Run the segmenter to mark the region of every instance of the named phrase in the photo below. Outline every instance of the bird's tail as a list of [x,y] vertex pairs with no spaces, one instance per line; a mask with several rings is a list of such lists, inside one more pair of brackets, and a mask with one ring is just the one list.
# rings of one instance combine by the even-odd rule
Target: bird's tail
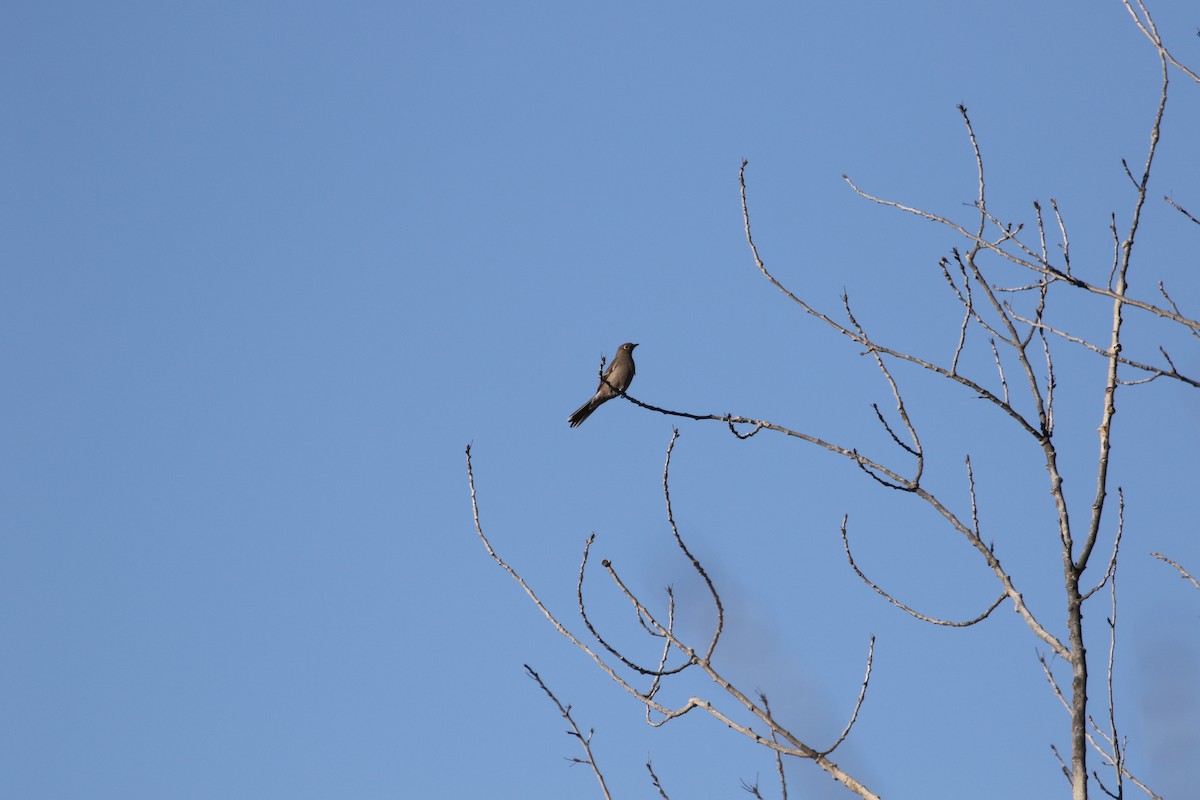
[[573,413],[569,418],[570,427],[574,428],[578,426],[590,416],[599,405],[594,396]]

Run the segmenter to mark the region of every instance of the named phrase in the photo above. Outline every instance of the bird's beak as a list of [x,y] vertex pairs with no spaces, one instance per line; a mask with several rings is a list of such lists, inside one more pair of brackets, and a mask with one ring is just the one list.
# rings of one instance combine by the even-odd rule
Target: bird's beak
[[631,345],[631,351],[634,347],[635,348],[640,345],[636,343],[635,343]]

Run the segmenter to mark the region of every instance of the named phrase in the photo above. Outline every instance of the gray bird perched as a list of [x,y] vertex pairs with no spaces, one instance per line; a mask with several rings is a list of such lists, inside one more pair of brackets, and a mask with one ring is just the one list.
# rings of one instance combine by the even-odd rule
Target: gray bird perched
[[637,343],[624,343],[619,348],[611,363],[603,374],[603,379],[594,395],[569,417],[570,427],[577,427],[602,404],[628,389],[635,375],[635,365],[632,355],[633,349],[637,347]]

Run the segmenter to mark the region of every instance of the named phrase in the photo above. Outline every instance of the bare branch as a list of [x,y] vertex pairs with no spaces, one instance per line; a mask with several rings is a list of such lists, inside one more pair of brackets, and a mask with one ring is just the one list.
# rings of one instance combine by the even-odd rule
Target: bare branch
[[776,722],[772,716],[716,671],[710,662],[667,631],[640,602],[620,578],[610,561],[606,560],[601,563],[616,585],[662,634],[669,637],[673,646],[679,649],[699,666],[710,679],[752,714],[768,726],[769,731],[786,741],[788,745],[764,737],[752,728],[736,721],[707,700],[692,696],[682,708],[668,711],[644,695],[639,699],[664,715],[662,720],[650,723],[656,728],[699,707],[731,729],[759,744],[784,754],[810,759],[837,781],[865,800],[879,800],[877,796],[856,779],[820,752],[803,742]]
[[[870,641],[865,674],[861,685],[860,692],[849,720],[837,740],[827,749],[822,751],[822,755],[829,755],[846,739],[853,727],[864,702],[869,685],[873,662],[873,650],[876,637],[872,636]],[[779,765],[781,779],[783,775],[782,761]],[[784,791],[784,800],[786,800],[786,785]]]
[[1178,69],[1193,80],[1200,83],[1200,76],[1177,60],[1165,47],[1150,13],[1141,0],[1136,0],[1138,11],[1134,10],[1129,0],[1122,0],[1123,4],[1133,19],[1135,24],[1158,50],[1162,59],[1169,62]]
[[1177,562],[1157,552],[1152,552],[1151,556],[1164,562],[1174,567],[1182,575],[1180,576],[1189,581],[1200,591],[1200,582]]
[[1069,240],[1066,229],[1065,223],[1055,199],[1051,197],[1050,201],[1057,220],[1061,236],[1061,245],[1063,252],[1064,269],[1063,270],[1066,275],[1070,276],[1071,272],[1070,267],[1070,257]]
[[[1119,267],[1121,254],[1121,247],[1120,234],[1118,233],[1115,213],[1110,214],[1110,224],[1109,229],[1112,237],[1113,247],[1113,256],[1106,291],[1111,292],[1116,273]],[[1123,160],[1122,162],[1128,174],[1136,189],[1136,183],[1133,179],[1128,167]]]
[[[782,754],[777,748],[774,753],[778,777],[780,782],[781,800],[787,800],[787,781],[783,761]],[[764,709],[768,714],[773,716],[769,705],[769,701],[765,693],[760,692],[759,696]],[[772,741],[778,744],[778,736],[775,731],[771,732]],[[823,755],[827,755],[829,751],[826,751]]]
[[988,218],[986,207],[984,169],[982,155],[965,105],[959,103],[958,108],[966,126],[976,162],[978,186],[976,205],[980,212],[980,219],[976,237],[982,238]]
[[663,474],[663,489],[668,521],[676,542],[680,549],[707,586],[717,611],[717,622],[711,642],[703,660],[711,659],[723,630],[724,620],[724,611],[721,599],[711,579],[697,558],[693,555],[684,542],[674,518],[670,497],[669,476],[671,457],[676,442],[679,436],[679,429],[674,429],[667,450]]
[[1070,712],[1071,707],[1053,675],[1050,665],[1042,653],[1038,652],[1037,657],[1047,679],[1055,696],[1060,702],[1064,709]]
[[1120,503],[1121,509],[1121,523],[1118,528],[1117,542],[1114,546],[1113,557],[1108,571],[1110,578],[1111,615],[1108,620],[1110,631],[1110,643],[1107,668],[1107,688],[1109,715],[1110,742],[1112,751],[1111,762],[1115,769],[1117,785],[1117,798],[1123,797],[1123,785],[1125,753],[1119,735],[1116,720],[1115,702],[1113,689],[1115,652],[1116,647],[1117,599],[1116,557],[1120,536],[1120,532],[1123,528],[1123,512],[1124,504],[1122,495]]
[[[1005,590],[1007,597],[1012,600],[1015,609],[1038,638],[1045,642],[1061,657],[1069,658],[1067,647],[1050,633],[1036,618],[1013,582],[989,547],[973,534],[972,530],[966,525],[932,493],[896,472],[861,454],[856,449],[848,448],[767,421],[732,415],[704,415],[672,411],[651,406],[622,393],[629,400],[639,406],[666,414],[704,420],[753,425],[758,429],[769,429],[810,443],[851,460],[867,474],[883,485],[911,493],[919,497],[950,523],[955,530],[966,537],[982,556]],[[1058,500],[1065,503],[1059,492]]]
[[1200,220],[1177,203],[1170,197],[1164,195],[1163,199],[1170,205],[1194,223],[1200,225]]
[[1106,493],[1108,465],[1111,446],[1110,434],[1115,407],[1115,395],[1118,383],[1119,354],[1121,350],[1121,330],[1123,322],[1123,298],[1127,289],[1127,276],[1131,261],[1135,237],[1140,225],[1141,213],[1147,198],[1147,190],[1152,166],[1160,136],[1161,125],[1167,101],[1169,81],[1165,53],[1160,44],[1162,80],[1159,104],[1151,128],[1149,148],[1138,188],[1132,219],[1125,239],[1121,246],[1120,267],[1116,275],[1116,298],[1113,304],[1108,373],[1104,396],[1104,408],[1099,429],[1100,449],[1097,472],[1097,485],[1090,524],[1080,553],[1075,562],[1075,568],[1079,573],[1086,569],[1091,551],[1098,536]]
[[939,263],[945,278],[965,310],[953,356],[950,369],[951,374],[957,374],[958,363],[964,347],[968,326],[973,314],[973,310],[969,282],[964,270],[964,286],[963,291],[959,290],[957,285],[949,272],[947,259],[942,258]]
[[1054,405],[1054,390],[1056,387],[1056,380],[1054,374],[1053,362],[1048,343],[1043,336],[1043,347],[1047,366],[1046,417],[1047,435],[1053,435],[1055,428]]
[[[1158,287],[1160,292],[1176,314],[1181,314],[1180,310],[1178,306],[1166,290],[1164,282],[1158,281]],[[1188,328],[1188,331],[1195,337],[1200,339],[1200,331]]]
[[[508,564],[497,553],[484,533],[480,520],[474,480],[470,445],[466,449],[467,471],[473,515],[476,532],[491,557],[523,590],[550,624],[563,636],[592,659],[595,664],[611,679],[641,702],[665,717],[658,724],[684,715],[694,708],[699,707],[699,703],[691,702],[679,709],[670,709],[655,701],[652,696],[640,691],[625,680],[599,655],[567,629],[543,603],[526,581]],[[660,629],[661,633],[669,639],[670,643],[690,658],[695,654],[666,629]],[[640,610],[650,615],[634,598]],[[609,566],[606,560],[603,565]]]
[[744,780],[741,780],[741,785],[742,789],[760,800],[765,800],[760,791],[757,776],[754,783],[750,783]]
[[[1066,711],[1070,713],[1071,709],[1070,704],[1055,681],[1049,665],[1042,654],[1038,653],[1038,659],[1055,696]],[[1154,800],[1163,800],[1124,766],[1122,772],[1124,776],[1144,791]],[[1089,733],[1087,737],[1088,743],[1111,766],[1113,762],[1109,753]],[[1069,780],[1070,775],[1056,749],[1052,744],[1052,749]],[[1107,738],[1103,731],[1096,725],[1094,720],[1090,720],[1094,730],[1103,737]]]
[[918,452],[901,440],[899,438],[885,418],[876,403],[872,403],[872,408],[875,412],[878,419],[895,444],[911,454],[915,456],[920,456]]
[[[675,611],[675,600],[672,587],[667,586],[668,602],[668,619],[667,634],[662,637],[664,641],[662,654],[660,658],[657,672],[654,676],[650,687],[646,696],[653,698],[661,687],[661,681],[665,671],[665,666],[671,650],[671,642],[674,637]],[[647,724],[652,724],[651,710],[648,705],[645,709],[645,716]]]
[[[583,594],[583,585],[591,546],[595,539],[595,533],[589,535],[585,543],[577,580],[577,602],[581,617],[588,630],[600,645],[629,669],[655,678],[656,681],[662,677],[680,673],[692,665],[687,661],[671,669],[665,669],[665,663],[670,647],[668,640],[658,670],[650,669],[637,664],[620,652],[605,639],[593,625],[588,614]],[[657,637],[662,635],[648,625],[638,612],[637,617],[639,622],[649,635]],[[673,622],[673,596],[670,606]]]
[[[877,350],[872,346],[868,351],[873,356],[878,368],[890,387],[895,400],[897,410],[913,443],[911,447],[901,442],[880,414],[877,406],[875,406],[876,413],[895,442],[908,452],[917,457],[917,465],[914,476],[910,482],[914,485],[919,484],[924,466],[924,457],[922,453],[919,437],[910,419],[901,394],[891,373]],[[852,312],[847,294],[843,293],[842,300],[848,318],[863,341],[867,342],[871,341]]]
[[1126,770],[1124,773],[1127,778],[1141,789],[1153,800],[1163,800],[1163,798],[1150,789],[1147,785]]
[[[1150,374],[1145,380],[1136,382],[1125,379],[1119,380],[1123,384],[1130,385],[1134,383],[1148,382],[1159,377],[1171,378],[1200,389],[1200,381],[1178,372],[1168,353],[1160,346],[1160,351],[1167,362],[1169,369],[1159,367],[1130,359],[1118,353],[1116,357],[1119,363]],[[1013,312],[1014,319],[1033,326],[1042,331],[1078,345],[1106,358],[1112,358],[1111,350],[1100,347],[1087,340],[1036,320],[1025,318]]]
[[984,620],[1008,597],[1008,593],[1004,592],[981,614],[973,619],[965,621],[957,621],[945,620],[924,615],[901,602],[868,578],[855,562],[848,540],[847,525],[849,515],[844,515],[841,529],[844,549],[850,565],[859,578],[877,593],[895,606],[917,619],[934,625],[950,627],[968,627]]
[[[1200,331],[1200,321],[1190,319],[1172,311],[1135,298],[1118,296],[1112,289],[1092,284],[1051,265],[1039,264],[1036,259],[1022,258],[1003,248],[997,246],[943,216],[879,197],[864,191],[847,176],[841,176],[855,193],[869,201],[905,212],[935,222],[955,231],[971,242],[978,244],[1002,258],[1053,280],[1060,280],[1093,294],[1119,300],[1126,305],[1175,322],[1193,330]],[[772,282],[786,293],[791,295],[772,278]]]
[[562,635],[593,658],[597,665],[630,692],[637,695],[636,690],[625,682],[601,659],[584,643],[579,640],[564,627],[555,616],[541,601],[533,590],[515,570],[503,560],[493,548],[483,531],[480,520],[474,480],[470,444],[466,449],[467,470],[475,529],[491,558],[517,582],[534,603],[538,609],[555,628]]
[[1123,795],[1115,793],[1108,789],[1099,775],[1096,771],[1093,771],[1092,775],[1094,779],[1100,787],[1102,791],[1114,800],[1122,800]]
[[[1033,202],[1034,225],[991,209],[981,146],[965,106],[959,106],[976,167],[977,187],[973,215],[956,212],[953,218],[867,194],[845,175],[846,183],[862,198],[934,222],[964,239],[951,251],[962,281],[951,272],[949,257],[938,263],[963,312],[951,360],[928,360],[874,339],[854,315],[846,292],[841,298],[847,317],[832,317],[783,285],[766,267],[752,233],[743,160],[738,176],[746,241],[758,272],[793,303],[871,356],[893,393],[898,418],[871,406],[891,441],[918,462],[911,469],[892,453],[885,464],[849,446],[763,420],[732,414],[700,414],[651,406],[619,390],[604,378],[605,358],[600,360],[599,380],[636,406],[669,416],[722,423],[740,440],[768,430],[807,442],[853,463],[880,485],[917,496],[973,547],[1001,586],[999,597],[977,618],[960,622],[929,617],[907,606],[868,578],[856,563],[848,539],[848,517],[843,517],[841,533],[848,562],[857,577],[890,603],[916,619],[941,626],[964,627],[982,622],[1007,599],[1034,635],[1048,645],[1052,655],[1037,655],[1053,693],[1069,715],[1071,731],[1069,762],[1051,747],[1072,787],[1073,800],[1086,800],[1090,787],[1124,800],[1127,780],[1155,799],[1156,795],[1127,770],[1128,744],[1118,729],[1114,672],[1117,637],[1117,565],[1124,529],[1124,492],[1118,487],[1117,521],[1108,567],[1088,591],[1081,590],[1104,524],[1118,387],[1168,378],[1200,389],[1200,379],[1182,375],[1164,346],[1157,366],[1125,356],[1125,309],[1133,308],[1182,326],[1200,340],[1200,322],[1185,315],[1160,282],[1156,302],[1130,297],[1130,270],[1162,127],[1172,66],[1200,83],[1200,77],[1169,54],[1143,0],[1121,0],[1137,26],[1156,48],[1161,70],[1161,91],[1141,171],[1121,162],[1134,190],[1132,214],[1119,231],[1117,213],[1109,215],[1114,254],[1105,285],[1102,265],[1093,276],[1073,274],[1067,225],[1055,199],[1050,199],[1054,222],[1039,202]],[[922,483],[926,455],[893,372],[896,362],[910,364],[975,394],[1035,442],[1043,458],[1060,534],[1066,631],[1061,640],[1038,621],[990,543],[985,542],[972,463],[968,456],[969,519],[960,499],[953,509]],[[677,630],[674,588],[666,587],[667,607],[649,606],[629,588],[610,559],[600,563],[656,649],[641,666],[601,635],[589,618],[583,587],[594,534],[585,541],[577,582],[577,600],[582,620],[595,641],[584,644],[547,608],[520,575],[497,554],[481,528],[469,446],[466,466],[476,531],[492,559],[512,577],[556,630],[590,657],[602,671],[643,704],[648,724],[656,728],[698,709],[773,754],[784,799],[788,796],[783,756],[809,759],[861,798],[877,796],[828,758],[850,734],[863,707],[872,672],[874,636],[869,646],[864,677],[848,723],[827,751],[814,749],[777,720],[764,692],[753,698],[727,680],[712,664],[724,627],[724,606],[712,578],[684,541],[674,516],[669,480],[671,461],[680,430],[674,429],[666,453],[662,482],[668,524],[678,547],[708,588],[717,613],[711,640],[688,643]],[[1071,525],[1054,428],[1056,376],[1052,335],[1102,357],[1106,368],[1090,511],[1075,507],[1076,526]],[[1089,659],[1084,644],[1084,604],[1106,585],[1110,588],[1111,608],[1107,679],[1108,718],[1088,711]],[[1058,283],[1112,303],[1108,342],[1098,342],[1068,332],[1078,328],[1047,311],[1050,289]],[[676,708],[659,702],[667,678],[694,667],[723,692],[711,697],[692,696]],[[973,320],[988,337],[1000,385],[991,392],[986,362],[963,358]],[[535,672],[525,669],[558,707],[587,756],[570,760],[590,765],[608,798],[609,794],[585,734]],[[1200,582],[1171,559],[1153,553],[1200,590]],[[1200,220],[1167,196],[1163,200],[1197,225]],[[661,798],[667,797],[648,758],[645,765]],[[1100,771],[1087,769],[1088,748],[1098,752]],[[742,787],[761,799],[757,778]],[[632,684],[644,675],[650,680],[645,692]],[[1036,336],[1040,341],[1041,355],[1028,351]],[[979,382],[959,371],[982,373]],[[672,667],[674,649],[684,661]],[[1061,656],[1071,675],[1054,661]],[[1022,377],[1029,395],[1021,397]]]
[[1029,434],[1037,438],[1041,433],[1029,423],[1021,414],[980,385],[962,376],[913,355],[864,339],[860,334],[843,326],[824,314],[812,308],[809,304],[789,290],[768,271],[752,238],[744,175],[747,162],[743,161],[740,173],[741,190],[744,226],[748,244],[758,269],[774,286],[809,314],[821,320],[844,336],[881,354],[914,364],[969,388],[979,396],[991,401],[1021,426]]
[[669,800],[669,798],[662,786],[660,780],[654,771],[651,761],[648,757],[645,765],[651,777],[653,785],[658,792],[662,800]]
[[1049,255],[1046,242],[1046,232],[1041,206],[1039,202],[1034,200],[1032,204],[1035,212],[1039,241],[1040,263],[1045,264],[1050,263]]
[[1069,783],[1071,780],[1071,774],[1058,751],[1055,745],[1051,744],[1051,750],[1053,754],[1058,761],[1062,772]]
[[1099,583],[1083,595],[1083,599],[1086,600],[1099,590],[1110,580],[1115,580],[1116,567],[1120,543],[1123,535],[1124,525],[1124,502],[1123,489],[1118,487],[1119,502],[1118,507],[1118,523],[1113,545],[1113,549],[1110,561],[1103,577]]
[[611,800],[611,795],[607,787],[602,773],[597,764],[590,746],[591,739],[594,731],[589,731],[588,735],[585,737],[571,715],[571,707],[563,705],[543,681],[538,673],[527,664],[523,666],[528,676],[538,684],[559,710],[570,726],[569,734],[577,738],[586,755],[585,759],[574,758],[568,759],[574,763],[585,763],[590,766],[598,781],[603,795],[607,800]]
[[995,338],[989,340],[1001,384],[1003,400],[1006,404],[1010,402],[1008,387],[1003,366],[996,344]]

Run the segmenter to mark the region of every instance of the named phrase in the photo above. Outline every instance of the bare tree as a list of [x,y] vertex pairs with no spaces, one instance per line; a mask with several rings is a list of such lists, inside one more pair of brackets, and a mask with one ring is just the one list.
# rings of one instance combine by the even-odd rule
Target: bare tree
[[[1126,317],[1151,320],[1200,339],[1200,322],[1183,311],[1161,281],[1156,299],[1129,293],[1137,237],[1145,211],[1172,75],[1200,83],[1200,77],[1170,54],[1142,0],[1122,0],[1133,21],[1155,49],[1161,68],[1159,103],[1148,125],[1149,144],[1140,166],[1123,165],[1132,188],[1128,220],[1119,226],[1115,212],[1110,222],[1113,250],[1105,275],[1072,263],[1068,224],[1056,201],[1031,203],[1032,224],[1018,224],[989,204],[984,155],[966,107],[958,107],[978,177],[970,220],[963,221],[872,194],[846,176],[847,185],[863,199],[939,224],[959,242],[937,264],[960,319],[943,356],[917,354],[870,334],[857,317],[848,294],[842,295],[840,313],[822,310],[784,284],[765,264],[752,231],[744,160],[739,175],[745,237],[753,262],[763,277],[798,308],[869,355],[895,403],[891,414],[873,405],[877,421],[896,450],[890,457],[871,456],[854,446],[763,419],[658,407],[610,387],[630,402],[650,412],[726,426],[740,440],[767,430],[813,446],[855,464],[878,488],[902,492],[933,510],[953,534],[964,539],[995,583],[996,600],[964,620],[943,619],[918,611],[867,575],[854,558],[846,517],[840,531],[849,568],[863,583],[901,611],[927,624],[960,628],[977,625],[1006,603],[1019,615],[1037,647],[1050,692],[1064,707],[1069,725],[1069,750],[1058,759],[1075,800],[1084,800],[1097,789],[1114,798],[1124,798],[1127,783],[1153,799],[1159,796],[1128,767],[1113,688],[1119,554],[1125,527],[1125,499],[1117,486],[1117,510],[1110,509],[1112,440],[1118,398],[1135,387],[1162,380],[1200,389],[1200,375],[1184,374],[1165,345],[1148,355],[1127,344]],[[829,742],[805,741],[772,711],[767,695],[738,688],[713,662],[725,625],[725,608],[715,582],[685,542],[671,505],[670,464],[679,433],[676,429],[667,448],[662,483],[666,517],[677,548],[706,587],[712,604],[711,634],[702,642],[688,641],[678,632],[675,593],[668,587],[664,601],[652,604],[634,592],[609,560],[599,566],[627,602],[643,632],[658,643],[657,659],[647,664],[616,645],[592,622],[584,592],[594,534],[585,544],[576,581],[577,608],[586,634],[577,634],[545,606],[531,586],[498,554],[481,523],[469,447],[467,469],[477,533],[492,558],[517,582],[556,630],[591,658],[596,666],[644,707],[647,723],[658,728],[698,708],[773,755],[782,797],[788,797],[784,759],[807,760],[861,798],[879,797],[863,780],[831,758],[852,731],[870,688],[875,640],[868,644],[860,690],[841,734]],[[986,401],[977,407],[981,420],[1009,429],[1041,464],[1051,497],[1061,563],[1062,608],[1035,609],[1023,593],[1021,578],[1004,561],[981,521],[972,459],[964,460],[965,496],[958,500],[925,484],[928,453],[894,368],[899,363],[918,369],[954,390]],[[1060,437],[1056,436],[1056,364],[1064,349],[1085,354],[1103,366],[1093,478],[1095,488],[1083,510],[1065,494]],[[1084,607],[1107,603],[1108,642],[1103,697],[1094,697],[1096,661],[1085,645]],[[1101,339],[1077,331],[1054,312],[1068,296],[1088,298],[1106,315],[1107,334]],[[699,673],[715,691],[712,698],[693,696],[679,706],[661,701],[660,689],[685,673]],[[568,721],[605,796],[610,796],[589,743],[562,704],[532,670],[528,670]],[[986,341],[987,359],[967,359],[969,349]],[[1183,219],[1198,222],[1179,202],[1163,198]],[[652,784],[663,798],[669,795],[647,761]],[[1197,580],[1168,557],[1155,554],[1193,583]],[[1043,620],[1065,618],[1065,632]],[[757,780],[743,788],[762,798]]]

